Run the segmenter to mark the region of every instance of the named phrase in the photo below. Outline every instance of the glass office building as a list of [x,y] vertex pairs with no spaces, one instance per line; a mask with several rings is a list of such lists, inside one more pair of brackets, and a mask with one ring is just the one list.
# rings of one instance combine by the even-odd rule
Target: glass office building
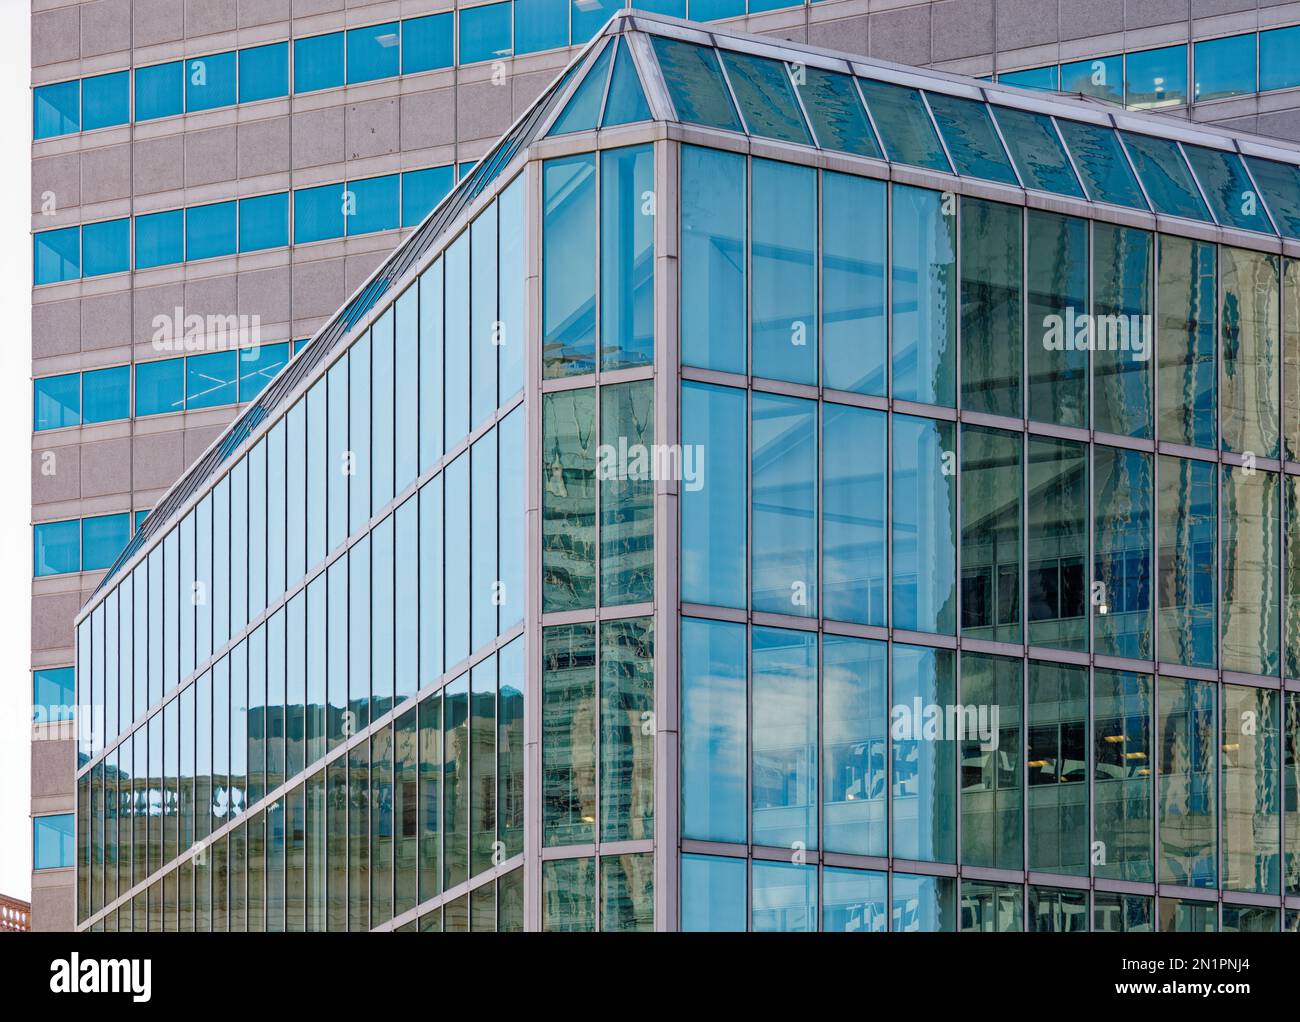
[[628,13],[615,18],[156,506],[77,618],[77,698],[102,724],[82,730],[75,833],[78,926],[101,930],[1295,930],[1300,924],[1300,564],[1300,185],[1300,149],[1183,122]]

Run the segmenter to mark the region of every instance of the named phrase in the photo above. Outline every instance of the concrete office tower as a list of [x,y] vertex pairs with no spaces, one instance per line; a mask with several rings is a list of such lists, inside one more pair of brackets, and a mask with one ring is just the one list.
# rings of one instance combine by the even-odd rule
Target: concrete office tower
[[95,929],[707,929],[946,930],[1295,929],[1300,902],[1300,822],[1294,809],[1300,730],[1300,630],[1294,622],[1300,420],[1288,369],[1300,362],[1300,147],[1145,113],[631,13],[614,19],[166,493],[76,615],[77,705],[105,708],[102,726],[79,729],[73,845],[78,925]]

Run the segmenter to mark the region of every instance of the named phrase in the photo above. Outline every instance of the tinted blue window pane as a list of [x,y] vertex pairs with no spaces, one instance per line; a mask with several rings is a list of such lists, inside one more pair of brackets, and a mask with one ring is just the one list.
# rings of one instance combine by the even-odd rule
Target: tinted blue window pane
[[1135,109],[1145,109],[1182,104],[1187,101],[1187,46],[1173,46],[1159,49],[1127,54],[1126,59],[1126,106]]
[[239,102],[244,103],[288,95],[288,42],[281,42],[262,46],[240,49],[239,54]]
[[186,408],[191,409],[233,403],[237,401],[238,351],[220,351],[186,357]]
[[76,866],[74,842],[74,813],[51,816],[42,816],[33,818],[33,868],[37,870]]
[[82,569],[87,571],[108,568],[121,553],[130,536],[130,513],[122,513],[83,519],[82,526],[83,560]]
[[1100,593],[1105,602],[1094,613],[1095,652],[1102,655],[1150,658],[1151,530],[1152,500],[1151,456],[1142,452],[1098,446],[1094,447],[1095,562],[1093,580],[1101,585]]
[[949,171],[949,164],[919,91],[890,83],[859,78],[859,83],[871,114],[880,133],[887,159],[943,171]]
[[294,92],[299,93],[339,86],[344,83],[344,32],[337,32],[324,35],[304,38],[294,40]]
[[80,519],[73,520],[37,524],[33,526],[34,548],[34,575],[41,576],[80,571]]
[[185,111],[200,111],[235,104],[237,100],[237,58],[235,50],[187,60],[185,64]]
[[885,394],[885,285],[886,187],[882,181],[828,172],[822,174],[822,230],[823,382],[826,387],[872,394]]
[[752,876],[752,932],[816,932],[818,926],[817,867],[783,862],[754,861]]
[[186,234],[185,257],[189,261],[233,254],[236,250],[236,201],[228,201],[202,206],[191,207],[186,210]]
[[745,14],[745,0],[689,0],[689,18],[698,21],[704,21],[734,17]]
[[1121,148],[1115,130],[1058,118],[1057,124],[1092,199],[1140,209],[1148,208],[1129,163]]
[[681,927],[684,932],[744,932],[746,928],[746,860],[697,855],[682,855],[680,875],[681,889]]
[[1147,193],[1159,213],[1209,221],[1210,215],[1176,141],[1124,132],[1122,137]]
[[345,185],[334,184],[294,190],[294,243],[298,244],[342,237],[345,232],[345,201],[347,197]]
[[706,148],[683,147],[681,153],[681,324],[683,365],[742,373],[746,371],[746,245],[747,203],[744,185],[746,170],[744,156]]
[[54,722],[73,719],[75,697],[75,669],[70,667],[37,670],[33,672],[33,719]]
[[681,498],[682,542],[681,597],[683,601],[741,608],[746,606],[746,393],[741,390],[685,381],[682,386],[682,441],[693,460],[693,479],[683,483]]
[[41,139],[78,131],[80,127],[80,80],[72,81],[37,87],[33,93],[34,138]]
[[955,219],[939,192],[895,184],[892,241],[893,250],[891,312],[893,327],[893,385],[895,397],[929,403],[950,405],[954,403],[955,380],[956,300]]
[[1084,60],[1062,65],[1060,91],[1077,93],[1119,104],[1123,103],[1123,55]]
[[893,877],[893,898],[891,908],[891,930],[899,932],[952,932],[956,930],[956,880],[952,878],[895,873]]
[[135,120],[141,121],[180,114],[183,109],[183,64],[179,61],[171,63],[135,69]]
[[979,177],[1014,185],[1018,183],[1010,162],[997,135],[986,106],[982,102],[931,92],[928,97],[931,108],[946,142],[958,173]]
[[601,310],[602,369],[613,369],[650,364],[653,360],[654,292],[653,213],[643,198],[654,190],[653,150],[649,145],[605,151],[601,158],[601,235],[602,287]]
[[752,567],[752,606],[756,610],[805,616],[817,616],[817,494],[816,490],[817,432],[815,401],[755,393],[752,406],[752,512],[753,534]]
[[552,135],[589,130],[597,126],[605,91],[609,67],[615,47],[607,44],[587,71],[548,133]]
[[347,82],[352,83],[364,82],[398,75],[400,68],[400,29],[398,21],[383,24],[352,29],[347,32]]
[[34,283],[40,285],[74,279],[80,276],[80,253],[81,229],[77,227],[69,227],[55,230],[36,233],[33,238]]
[[246,402],[256,397],[267,384],[287,362],[289,357],[288,342],[273,344],[266,344],[241,350],[239,354],[239,401]]
[[882,411],[829,404],[823,404],[824,467],[823,472],[823,616],[834,619],[881,626],[885,625],[885,483],[886,443],[885,416]]
[[1196,101],[1200,101],[1237,95],[1256,91],[1256,34],[1241,35],[1198,42],[1194,46],[1194,96]]
[[[568,45],[568,0],[516,0],[514,7],[515,52],[521,54],[534,52]],[[575,34],[578,27],[575,21]]]
[[350,213],[345,220],[348,236],[396,228],[400,222],[399,199],[399,174],[380,177],[348,182],[347,189],[355,202],[347,204]]
[[1216,218],[1221,224],[1265,233],[1274,233],[1263,206],[1237,155],[1233,153],[1191,145],[1184,145],[1184,152],[1209,201]]
[[591,39],[613,14],[625,5],[620,0],[572,0],[572,41],[575,45],[584,43]]
[[1259,33],[1259,87],[1261,91],[1289,88],[1300,85],[1300,62],[1294,58],[1300,46],[1300,26],[1292,26]]
[[401,226],[406,227],[418,225],[424,218],[447,194],[454,183],[454,168],[449,165],[402,173],[401,178],[401,201],[402,207]]
[[134,528],[137,532],[149,514],[148,510],[134,512]]
[[128,123],[130,119],[130,74],[126,71],[86,78],[82,83],[82,130],[89,130]]
[[92,276],[127,271],[130,267],[130,218],[84,225],[82,232],[83,276]]
[[1003,107],[993,107],[995,116],[1025,187],[1083,198],[1083,193],[1052,121],[1045,115]]
[[887,874],[853,869],[827,867],[823,871],[823,883],[822,928],[824,932],[850,932],[859,933],[884,932],[887,928],[888,913],[887,900]]
[[82,377],[83,393],[83,421],[87,423],[110,421],[129,417],[130,411],[129,391],[130,369],[128,365],[84,372]]
[[752,164],[752,371],[755,376],[811,384],[817,382],[817,287],[815,257],[817,230],[817,175],[813,169],[783,162],[755,159]]
[[695,839],[740,842],[746,841],[747,701],[746,668],[746,630],[744,624],[684,618],[681,623],[682,677],[681,735],[682,837]]
[[817,776],[817,636],[811,632],[754,627],[752,641],[752,843],[777,847],[817,847]]
[[80,389],[81,373],[73,373],[64,375],[41,378],[33,381],[34,408],[34,430],[38,431],[78,425],[80,421]]
[[158,414],[184,409],[184,359],[178,358],[138,363],[136,367],[135,412],[137,416]]
[[1264,196],[1271,214],[1283,234],[1294,239],[1300,239],[1300,169],[1293,164],[1283,163],[1248,156],[1244,158],[1251,174]]
[[656,55],[678,117],[684,121],[735,131],[744,131],[734,107],[715,52],[712,48],[679,41],[656,35],[653,40]]
[[813,143],[796,101],[789,75],[784,64],[779,61],[723,50],[720,55],[731,87],[750,134],[808,145]]
[[687,15],[687,7],[686,0],[639,0],[638,9],[649,12],[665,14],[685,19]]
[[650,113],[638,75],[625,39],[620,39],[616,58],[610,81],[601,126],[610,126],[650,119]]
[[459,63],[465,64],[508,56],[511,51],[511,3],[498,3],[489,5],[461,9],[459,13]]
[[893,626],[897,628],[951,634],[955,625],[955,546],[956,532],[955,479],[944,467],[950,464],[955,445],[952,423],[902,416],[894,416],[892,483]]
[[141,269],[180,262],[184,259],[184,210],[172,210],[139,216],[135,220],[136,242],[136,268]]
[[545,161],[543,173],[543,331],[544,375],[557,376],[578,374],[594,370],[596,319],[596,166],[593,154],[581,155]]
[[402,22],[401,60],[403,74],[407,74],[452,66],[454,59],[453,14],[448,12],[425,17],[409,19]]
[[[891,768],[892,851],[895,856],[926,861],[952,862],[955,858],[956,836],[956,806],[955,777],[956,741],[942,729],[937,738],[924,730],[922,723],[895,717],[890,726],[894,733]],[[892,651],[893,707],[949,706],[955,693],[954,658],[952,651],[894,644]]]
[[248,252],[288,245],[289,197],[288,192],[239,199],[239,252]]
[[1058,88],[1058,68],[1054,65],[1044,67],[997,74],[997,81],[1001,83],[1018,87],[1054,91]]

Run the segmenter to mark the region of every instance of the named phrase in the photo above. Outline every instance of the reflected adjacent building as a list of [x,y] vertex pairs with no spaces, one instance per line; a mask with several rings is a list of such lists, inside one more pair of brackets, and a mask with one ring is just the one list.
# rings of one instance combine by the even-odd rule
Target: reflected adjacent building
[[1300,364],[1300,150],[1146,113],[1114,120],[1090,102],[911,70],[632,12],[614,19],[157,505],[77,618],[79,702],[110,707],[105,728],[82,735],[75,838],[79,926],[109,930],[1291,930],[1300,925],[1300,563],[1294,556],[1300,427],[1289,371]]

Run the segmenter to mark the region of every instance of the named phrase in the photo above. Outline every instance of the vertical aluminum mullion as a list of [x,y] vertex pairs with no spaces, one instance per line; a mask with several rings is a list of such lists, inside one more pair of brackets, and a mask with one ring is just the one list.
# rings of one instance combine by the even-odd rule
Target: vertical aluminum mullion
[[[954,600],[955,606],[954,639],[954,703],[961,708],[963,692],[962,645],[962,518],[964,506],[962,492],[962,364],[964,352],[962,322],[962,305],[961,288],[963,261],[961,238],[962,218],[962,203],[960,194],[949,191],[953,199],[953,246],[957,301],[954,316],[954,396],[953,445],[954,467],[953,477],[954,497]],[[954,780],[954,861],[957,871],[957,910],[959,927],[962,893],[963,809],[961,763],[961,741],[954,736],[954,762],[952,767]]]
[[745,330],[747,403],[746,428],[746,529],[745,604],[747,609],[745,634],[746,722],[745,734],[746,748],[745,764],[746,776],[746,930],[752,930],[752,879],[754,842],[753,819],[753,668],[752,645],[753,613],[753,453],[754,445],[753,412],[754,404],[752,347],[753,233],[753,189],[752,158],[745,157],[745,238],[743,255],[745,271]]
[[[883,587],[886,663],[885,708],[887,720],[894,701],[894,676],[893,663],[894,637],[892,605],[893,527],[892,515],[894,414],[892,410],[892,349],[893,331],[892,292],[893,184],[884,183],[886,228],[883,258],[885,269],[884,277],[886,357],[885,361],[886,395],[889,403],[885,418],[885,486]],[[886,931],[893,930],[894,836],[893,805],[893,742],[891,729],[886,726],[884,767],[885,775],[884,805],[886,874]]]
[[1149,729],[1151,740],[1150,771],[1151,779],[1151,819],[1149,829],[1153,841],[1152,850],[1152,882],[1157,895],[1154,901],[1156,917],[1155,922],[1158,928],[1161,880],[1160,831],[1160,783],[1162,772],[1159,762],[1161,729],[1160,708],[1160,676],[1157,663],[1157,671],[1151,675],[1151,725]]
[[825,242],[823,230],[825,196],[822,172],[817,171],[815,185],[817,198],[814,231],[815,308],[813,314],[817,345],[815,374],[818,390],[814,428],[817,440],[817,452],[815,458],[815,494],[817,545],[814,555],[816,614],[815,652],[816,674],[815,680],[814,763],[815,836],[817,844],[815,865],[816,917],[812,922],[814,931],[821,931],[824,905],[824,877],[821,865],[826,846],[824,813],[825,793],[823,781],[824,761],[824,668],[823,645],[825,606],[824,531],[825,510],[824,503],[825,459],[824,405],[822,398],[822,364],[824,360],[824,277],[822,270]]

